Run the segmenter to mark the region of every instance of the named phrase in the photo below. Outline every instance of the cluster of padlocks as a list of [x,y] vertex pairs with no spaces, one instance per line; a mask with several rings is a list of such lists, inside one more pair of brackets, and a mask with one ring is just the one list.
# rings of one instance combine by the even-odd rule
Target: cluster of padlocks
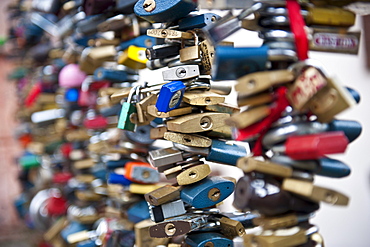
[[[16,81],[19,95],[19,110],[16,117],[20,120],[17,136],[25,150],[18,162],[22,169],[20,177],[24,191],[15,203],[20,214],[31,227],[44,231],[45,242],[51,246],[75,246],[79,247],[102,246],[172,246],[224,247],[240,246],[282,247],[287,246],[325,246],[316,226],[309,223],[322,202],[337,205],[348,205],[349,198],[339,192],[313,184],[315,175],[337,178],[348,176],[351,168],[340,161],[326,156],[345,152],[348,144],[360,135],[362,128],[357,121],[335,119],[336,115],[359,102],[360,98],[356,90],[342,86],[319,62],[308,58],[308,50],[356,54],[359,46],[359,33],[347,31],[355,23],[355,14],[344,7],[352,1],[324,0],[250,1],[131,0],[19,1],[8,8],[13,19],[10,32],[16,53],[23,57],[22,65],[9,76]],[[234,47],[233,42],[223,41],[242,28],[257,32],[263,43],[261,47]],[[212,175],[212,162],[240,168],[245,175],[237,181],[231,174]],[[217,206],[234,193],[235,212],[221,212]],[[229,80],[234,81],[238,107],[225,102],[233,87]],[[143,82],[139,76],[162,68],[162,78],[155,77]]]

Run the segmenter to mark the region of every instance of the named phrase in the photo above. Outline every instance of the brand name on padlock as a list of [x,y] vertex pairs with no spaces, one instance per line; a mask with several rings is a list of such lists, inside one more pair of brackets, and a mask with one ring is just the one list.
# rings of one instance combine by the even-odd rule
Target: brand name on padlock
[[344,49],[352,49],[354,50],[358,48],[359,42],[357,37],[352,35],[344,35],[325,33],[318,33],[314,34],[313,39],[314,45],[320,48]]

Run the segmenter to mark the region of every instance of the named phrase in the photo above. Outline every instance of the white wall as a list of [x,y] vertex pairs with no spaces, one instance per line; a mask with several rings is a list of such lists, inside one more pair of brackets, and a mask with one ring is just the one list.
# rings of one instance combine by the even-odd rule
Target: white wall
[[[351,167],[352,171],[350,177],[339,179],[334,179],[323,177],[317,177],[315,184],[321,186],[337,190],[351,197],[349,207],[332,206],[322,203],[321,208],[312,222],[318,225],[321,233],[324,237],[326,246],[333,247],[347,247],[351,246],[362,247],[370,246],[370,145],[368,144],[370,140],[370,70],[366,69],[365,64],[365,51],[363,35],[362,34],[359,55],[352,55],[316,52],[310,52],[309,57],[321,61],[329,73],[336,76],[345,85],[353,88],[360,92],[362,97],[360,104],[353,108],[337,116],[338,119],[358,120],[363,126],[363,131],[359,139],[350,144],[345,155],[336,155],[335,158],[339,159],[347,164]],[[231,36],[228,40],[234,41],[236,46],[259,46],[261,43],[256,33],[245,31],[244,30]],[[146,71],[142,73],[142,79],[154,83],[161,83],[161,71]],[[232,176],[238,178],[243,174],[236,168],[232,169],[232,172],[229,167],[225,170],[225,175]],[[222,210],[228,210],[233,198],[229,198]],[[361,18],[358,17],[355,29],[359,29],[362,27]],[[235,93],[228,98],[231,102],[235,101]],[[156,81],[152,80],[157,77]]]

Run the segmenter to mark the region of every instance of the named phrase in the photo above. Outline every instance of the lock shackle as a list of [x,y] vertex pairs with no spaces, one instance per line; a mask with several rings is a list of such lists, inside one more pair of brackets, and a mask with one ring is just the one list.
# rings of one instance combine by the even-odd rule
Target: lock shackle
[[136,93],[137,87],[139,87],[139,85],[135,85],[137,86],[133,86],[130,90],[127,100],[128,103],[131,103],[132,101],[132,99],[135,93]]

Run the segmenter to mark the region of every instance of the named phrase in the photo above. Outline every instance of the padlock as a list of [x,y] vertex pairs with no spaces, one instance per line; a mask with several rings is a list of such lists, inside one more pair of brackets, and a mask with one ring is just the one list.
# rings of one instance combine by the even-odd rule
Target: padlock
[[151,48],[147,48],[146,51],[146,55],[147,59],[152,60],[157,59],[161,59],[169,57],[177,56],[179,54],[180,46],[181,45],[173,44],[165,44],[161,45],[156,45]]
[[154,117],[161,118],[166,118],[178,116],[185,115],[192,113],[192,107],[183,107],[171,110],[172,111],[166,112],[159,112],[155,105],[149,105],[147,108],[147,113],[152,116]]
[[348,140],[342,131],[334,131],[332,132],[326,132],[318,134],[305,135],[297,136],[292,136],[288,138],[284,145],[276,146],[272,148],[273,152],[278,153],[284,153],[290,157],[294,159],[301,160],[305,160],[321,158],[327,154],[339,153],[343,153],[346,149],[348,144]]
[[149,206],[150,215],[152,220],[157,223],[169,218],[181,215],[186,213],[185,207],[183,201],[179,199],[174,201],[162,204],[158,206],[152,206],[154,205]]
[[225,97],[221,96],[218,94],[207,91],[203,91],[193,90],[192,91],[188,91],[184,93],[183,101],[191,105],[201,106],[214,105],[221,103],[224,103],[225,99]]
[[190,46],[186,46],[185,48],[185,42],[184,40],[180,41],[182,42],[181,49],[179,50],[180,60],[181,63],[188,62],[194,60],[196,60],[200,58],[200,51],[199,42],[197,34],[193,31],[189,31],[187,32],[193,33],[194,39],[194,44]]
[[245,233],[245,229],[241,222],[226,217],[222,217],[219,221],[220,222],[221,230],[222,234],[226,237],[232,240],[233,239],[236,237],[242,237]]
[[192,147],[210,147],[212,143],[212,141],[210,138],[199,135],[193,134],[185,134],[168,131],[164,133],[164,139],[175,143],[181,144]]
[[195,133],[207,131],[215,129],[224,126],[224,121],[231,115],[224,113],[204,112],[206,113],[200,113],[182,116],[177,118],[173,120],[170,120],[166,122],[168,130],[183,133]]
[[240,112],[240,108],[236,106],[231,105],[227,103],[219,103],[216,105],[208,105],[203,108],[207,111],[209,111],[223,113],[231,114],[238,113]]
[[129,230],[121,229],[119,230],[115,230],[110,236],[106,243],[106,246],[108,247],[121,246],[126,246],[124,245],[130,246],[134,246],[135,244],[135,234],[133,230]]
[[[195,183],[207,177],[211,172],[210,166],[208,164],[204,164],[200,163],[202,164],[196,164],[192,166],[188,167],[181,167],[184,168],[184,171],[180,171],[176,177],[176,180],[179,185],[187,185]],[[168,176],[168,168],[164,173],[168,178]],[[176,169],[177,167],[176,168],[172,168],[172,169]]]
[[192,247],[202,247],[215,246],[224,247],[233,246],[233,241],[227,238],[221,234],[219,233],[209,232],[205,233],[201,232],[199,233],[193,233],[186,236],[185,243]]
[[307,214],[311,213],[319,209],[319,205],[315,202],[304,200],[298,197],[296,197],[286,191],[281,189],[279,181],[270,177],[256,178],[250,175],[240,178],[235,187],[235,195],[233,205],[238,209],[243,211],[252,210],[258,210],[259,213],[266,216],[274,216],[286,213],[292,210],[302,213]]
[[164,137],[164,133],[168,131],[166,126],[158,126],[154,128],[151,128],[150,133],[150,138],[154,140],[157,139],[163,139]]
[[243,157],[239,159],[238,158],[237,167],[238,167],[243,170],[244,173],[257,172],[258,172],[275,176],[282,177],[290,177],[293,175],[293,171],[291,168],[284,166],[279,165],[268,161],[259,161],[252,157]]
[[337,178],[345,177],[349,175],[351,171],[350,167],[344,163],[338,160],[329,158],[323,158],[315,160],[293,160],[287,156],[279,155],[271,157],[271,161],[280,164],[289,166],[295,169],[307,170],[312,173],[323,176]]
[[200,42],[199,46],[201,51],[201,61],[203,66],[204,74],[211,74],[211,70],[214,62],[215,51],[215,47],[211,45],[211,43],[207,40],[203,40],[205,41]]
[[161,87],[156,105],[155,105],[159,112],[168,112],[174,109],[178,108],[182,101],[186,86],[184,85],[182,81],[173,81],[168,83],[167,83]]
[[148,193],[163,186],[163,184],[139,184],[133,183],[129,185],[129,192],[133,193],[134,194],[141,194],[143,195]]
[[225,120],[225,123],[230,126],[235,127],[239,129],[243,129],[261,120],[269,115],[271,111],[269,106],[263,105],[262,106],[258,106],[239,113],[234,114],[229,118]]
[[157,0],[140,0],[135,4],[134,8],[135,14],[148,21],[153,23],[162,22],[171,22],[184,17],[192,11],[196,9],[196,3],[181,0],[177,0],[173,2],[169,3],[167,1]]
[[212,139],[211,147],[207,148],[203,148],[189,147],[185,145],[181,145],[175,144],[174,146],[179,149],[193,154],[198,154],[204,156],[208,161],[217,162],[223,164],[236,165],[238,159],[246,156],[248,152],[245,146],[237,145],[234,143],[222,141],[220,140]]
[[272,87],[276,85],[292,82],[294,79],[294,75],[292,71],[286,70],[272,70],[274,71],[255,72],[238,78],[238,83],[235,87],[235,90],[238,91],[238,96],[242,97],[247,96],[254,94],[259,93]]
[[174,67],[167,70],[165,70],[162,72],[163,78],[164,81],[168,81],[185,80],[190,79],[196,77],[198,77],[200,74],[198,65],[183,65],[185,66]]
[[149,155],[148,160],[149,161],[151,165],[158,168],[162,166],[166,166],[172,164],[182,161],[184,160],[183,155],[181,151],[177,149],[173,148],[169,147],[171,148],[160,149],[149,151]]
[[157,206],[161,205],[168,202],[173,201],[180,198],[180,193],[181,187],[177,186],[166,185],[164,186],[159,188],[144,195],[146,200],[150,205]]
[[217,46],[216,49],[216,54],[212,71],[212,80],[235,80],[244,75],[255,72],[262,71],[266,70],[266,63],[269,61],[284,61],[293,62],[297,59],[294,51],[287,49],[270,49],[266,46],[262,46],[257,48],[253,47],[241,47],[237,48],[224,46]]
[[158,245],[165,245],[169,242],[169,238],[152,238],[149,231],[150,227],[151,227],[157,224],[150,219],[148,219],[135,224],[135,244],[139,247],[155,247]]
[[146,64],[147,60],[145,53],[146,48],[139,47],[132,45],[129,46],[129,47],[120,54],[119,55],[117,62],[119,64],[121,64],[133,69],[142,69],[146,68]]
[[136,88],[135,87],[131,89],[127,101],[122,103],[122,108],[119,119],[117,127],[118,128],[125,130],[132,131],[135,129],[135,124],[131,122],[130,117],[133,113],[136,113],[136,108],[132,101],[133,94],[136,92]]
[[150,214],[148,206],[145,200],[142,200],[134,204],[129,208],[128,207],[127,214],[128,218],[131,222],[136,223],[140,222],[146,219],[150,218]]
[[221,177],[210,177],[202,180],[196,183],[190,185],[183,188],[180,194],[180,198],[185,202],[195,208],[204,208],[212,206],[222,201],[228,197],[233,192],[235,185],[232,181]]
[[87,16],[92,15],[100,14],[110,7],[114,6],[115,5],[115,1],[113,0],[104,1],[100,0],[84,0],[82,6]]
[[179,236],[198,229],[205,225],[208,220],[206,215],[198,214],[185,214],[187,215],[177,216],[152,226],[149,229],[149,233],[152,238],[166,238]]
[[125,177],[130,180],[137,183],[143,183],[147,184],[160,182],[159,181],[159,174],[155,168],[151,167],[149,163],[139,162],[127,162],[125,166]]
[[112,69],[108,69],[101,67],[94,71],[94,80],[98,81],[103,80],[108,80],[112,82],[123,82],[127,81],[129,82],[133,82],[138,80],[138,75],[132,74],[131,75],[128,71],[122,70]]
[[204,27],[215,22],[221,18],[219,15],[212,13],[203,13],[205,14],[195,15],[191,15],[187,17],[180,19],[178,23],[178,29],[182,31],[191,30]]
[[313,185],[311,182],[287,178],[283,181],[282,185],[282,189],[304,197],[316,202],[322,201],[334,205],[340,205],[344,206],[348,204],[349,198],[345,195],[339,192],[329,189]]
[[[81,232],[82,231],[86,231],[87,233],[87,226],[84,225],[78,222],[73,221],[69,223],[66,228],[65,228],[61,231],[61,235],[64,240],[68,243],[69,242],[68,240],[69,236],[75,233]],[[73,240],[72,238],[71,240]]]
[[192,39],[193,37],[193,33],[189,32],[184,32],[178,31],[171,29],[148,29],[147,31],[147,35],[151,37],[160,38],[179,39]]
[[293,213],[291,214],[286,214],[281,216],[271,217],[263,217],[265,216],[254,218],[253,221],[256,225],[263,227],[264,230],[271,229],[275,229],[291,227],[296,225],[301,222],[307,221],[310,219],[310,215],[298,215]]
[[107,182],[111,184],[120,184],[124,186],[127,186],[131,184],[132,182],[132,181],[128,179],[123,175],[118,174],[114,173],[110,173],[108,178]]

